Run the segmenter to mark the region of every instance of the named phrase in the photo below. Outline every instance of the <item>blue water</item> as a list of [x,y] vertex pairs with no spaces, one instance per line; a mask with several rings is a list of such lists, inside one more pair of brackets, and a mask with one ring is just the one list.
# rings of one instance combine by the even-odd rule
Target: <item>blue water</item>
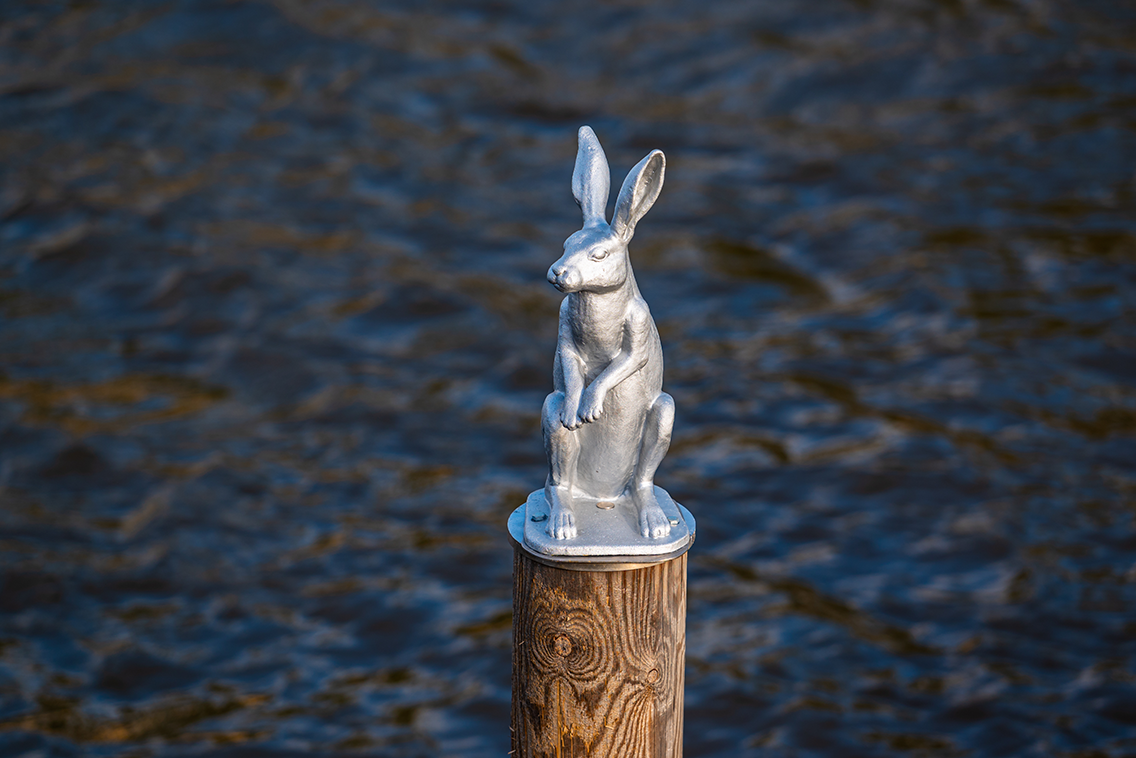
[[699,518],[689,574],[686,756],[1058,756],[1136,756],[1136,7],[1102,0],[830,0],[737,3],[367,2],[4,2],[0,5],[0,754],[7,756],[502,756],[509,750],[510,556],[504,520],[546,476],[538,413],[550,386],[558,297],[543,275],[581,219],[569,193],[577,127],[592,124],[606,147],[616,181],[652,147],[667,152],[667,185],[631,244],[638,280],[659,325],[678,414],[674,444],[656,479]]

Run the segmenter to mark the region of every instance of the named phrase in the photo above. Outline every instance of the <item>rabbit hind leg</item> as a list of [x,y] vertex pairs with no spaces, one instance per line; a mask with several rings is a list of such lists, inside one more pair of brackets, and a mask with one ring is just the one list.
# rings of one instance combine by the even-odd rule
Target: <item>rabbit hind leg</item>
[[542,428],[546,452],[549,464],[549,472],[544,490],[551,513],[546,526],[548,534],[556,539],[574,539],[577,533],[572,505],[572,493],[580,449],[579,436],[564,426],[561,419],[565,398],[564,392],[556,391],[547,396],[542,412]]
[[671,527],[670,521],[659,505],[655,496],[653,478],[670,445],[675,409],[673,400],[669,394],[660,393],[648,412],[645,420],[639,458],[635,470],[633,499],[638,511],[639,528],[642,536],[653,539],[668,536]]

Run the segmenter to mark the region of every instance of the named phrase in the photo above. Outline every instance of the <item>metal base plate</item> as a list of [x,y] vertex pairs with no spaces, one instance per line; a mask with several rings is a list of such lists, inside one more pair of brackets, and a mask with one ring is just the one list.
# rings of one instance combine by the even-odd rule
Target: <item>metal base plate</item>
[[[583,497],[577,498],[574,504],[577,538],[558,541],[546,532],[549,509],[543,489],[532,492],[523,507],[518,509],[509,520],[509,532],[519,531],[512,536],[530,552],[552,558],[587,559],[622,557],[635,558],[672,557],[688,548],[694,537],[695,525],[693,517],[686,509],[674,502],[666,491],[656,485],[655,492],[658,503],[671,522],[671,531],[666,537],[658,539],[643,538],[639,532],[637,510],[629,496],[610,501],[599,501]],[[523,511],[521,519],[515,517]]]

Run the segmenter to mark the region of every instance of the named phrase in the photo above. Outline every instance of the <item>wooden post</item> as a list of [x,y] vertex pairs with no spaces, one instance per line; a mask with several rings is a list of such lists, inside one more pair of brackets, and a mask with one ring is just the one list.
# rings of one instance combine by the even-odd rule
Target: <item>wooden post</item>
[[514,540],[512,756],[518,758],[682,758],[686,597],[686,554],[655,563],[608,563],[568,562],[533,554]]

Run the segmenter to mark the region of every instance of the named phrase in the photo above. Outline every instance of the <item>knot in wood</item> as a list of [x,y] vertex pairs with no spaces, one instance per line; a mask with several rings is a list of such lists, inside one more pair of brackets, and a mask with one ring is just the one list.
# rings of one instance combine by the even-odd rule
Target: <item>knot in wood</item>
[[656,669],[651,669],[647,675],[647,679],[648,683],[653,684],[657,683],[660,677],[659,671]]
[[555,652],[562,657],[566,657],[572,653],[572,644],[570,639],[566,636],[561,634],[556,636],[553,641]]

